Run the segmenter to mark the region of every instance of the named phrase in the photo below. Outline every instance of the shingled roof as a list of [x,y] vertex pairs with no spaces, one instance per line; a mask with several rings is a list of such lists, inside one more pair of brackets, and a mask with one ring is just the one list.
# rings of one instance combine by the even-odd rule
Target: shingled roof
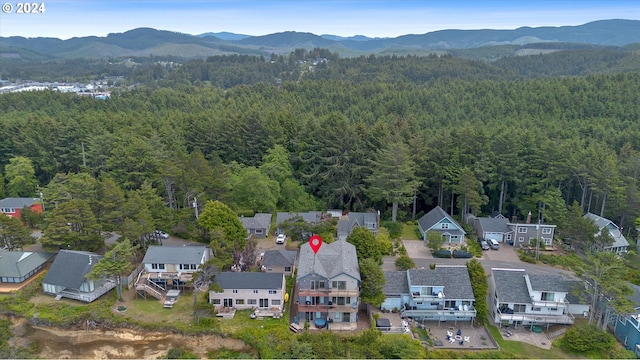
[[492,274],[496,289],[497,296],[500,302],[506,303],[527,304],[531,303],[531,299],[524,276],[527,273],[523,270],[492,269]]
[[433,230],[444,231],[457,235],[462,235],[466,234],[461,225],[457,222],[439,206],[436,207],[421,217],[418,221],[418,223],[423,231],[428,231],[436,224],[446,218],[450,222],[455,225],[458,229],[435,229]]
[[409,286],[444,286],[444,293],[447,299],[474,299],[474,296],[468,271],[467,266],[436,266],[436,269],[418,269],[408,270],[408,280]]
[[407,271],[385,271],[384,274],[386,281],[383,289],[383,293],[387,296],[395,296],[409,293],[409,287],[408,282]]
[[144,264],[198,264],[202,263],[205,252],[210,251],[206,246],[178,246],[174,247],[168,246],[155,246],[155,245],[148,248],[143,261]]
[[90,252],[66,250],[60,250],[43,280],[43,284],[48,284],[60,286],[71,289],[79,289],[85,280],[85,277],[103,256]]
[[54,253],[38,252],[8,251],[0,250],[0,276],[5,277],[15,277],[20,278],[29,274],[30,272],[44,264],[55,255]]
[[24,198],[11,197],[0,200],[0,208],[9,208],[20,209],[26,206],[31,206],[35,204],[40,202],[40,198]]
[[311,274],[316,274],[329,279],[333,278],[341,274],[346,274],[360,281],[360,274],[355,246],[343,240],[339,240],[332,243],[322,245],[317,254],[314,254],[308,242],[303,244],[300,249],[300,253],[298,263],[298,279]]
[[215,275],[214,282],[218,284],[223,289],[266,289],[270,290],[275,289],[281,289],[283,281],[284,274],[280,273],[247,272],[246,272],[222,272]]
[[272,266],[294,266],[297,253],[296,251],[286,250],[266,250],[263,255],[262,265],[267,267]]

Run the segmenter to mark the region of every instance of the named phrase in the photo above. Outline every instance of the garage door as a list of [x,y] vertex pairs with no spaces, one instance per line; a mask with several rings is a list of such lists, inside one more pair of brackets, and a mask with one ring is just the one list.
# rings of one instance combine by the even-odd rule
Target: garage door
[[488,239],[493,239],[499,242],[503,242],[503,237],[502,233],[492,233],[488,232],[486,233],[485,234],[485,239],[490,240]]

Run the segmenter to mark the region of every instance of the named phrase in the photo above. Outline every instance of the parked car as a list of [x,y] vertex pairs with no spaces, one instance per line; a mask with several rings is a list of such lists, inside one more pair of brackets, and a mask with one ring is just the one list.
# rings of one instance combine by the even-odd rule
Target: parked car
[[286,240],[286,235],[282,233],[280,234],[278,234],[276,240],[276,244],[284,244]]
[[168,233],[164,232],[160,230],[156,230],[155,232],[156,236],[161,238],[164,239],[168,239],[169,237]]
[[498,250],[500,246],[497,240],[493,239],[489,239],[489,246],[494,250]]
[[480,243],[480,245],[483,251],[484,250],[489,250],[490,248],[489,244],[485,241],[483,239]]

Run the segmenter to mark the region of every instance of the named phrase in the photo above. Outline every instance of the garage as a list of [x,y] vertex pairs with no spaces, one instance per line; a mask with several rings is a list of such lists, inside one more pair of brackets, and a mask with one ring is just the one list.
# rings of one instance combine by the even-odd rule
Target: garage
[[484,238],[487,240],[493,239],[499,242],[503,242],[504,241],[504,237],[502,233],[492,232],[485,232]]

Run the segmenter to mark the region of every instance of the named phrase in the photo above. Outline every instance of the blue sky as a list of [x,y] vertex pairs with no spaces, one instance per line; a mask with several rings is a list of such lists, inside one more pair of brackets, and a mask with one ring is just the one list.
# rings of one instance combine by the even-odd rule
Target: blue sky
[[35,1],[45,5],[44,14],[16,14],[16,1],[0,0],[3,5],[12,4],[11,12],[0,12],[0,36],[53,37],[64,39],[83,36],[104,36],[141,27],[148,27],[191,34],[225,31],[250,35],[262,35],[285,31],[295,31],[346,36],[361,35],[372,37],[394,37],[406,34],[419,34],[446,29],[513,29],[524,26],[536,27],[545,26],[580,25],[591,21],[607,19],[629,19],[640,20],[640,0],[536,0],[475,0],[449,1],[445,0],[355,1],[324,0],[320,1],[281,1],[203,0],[195,1],[163,0],[57,0]]

